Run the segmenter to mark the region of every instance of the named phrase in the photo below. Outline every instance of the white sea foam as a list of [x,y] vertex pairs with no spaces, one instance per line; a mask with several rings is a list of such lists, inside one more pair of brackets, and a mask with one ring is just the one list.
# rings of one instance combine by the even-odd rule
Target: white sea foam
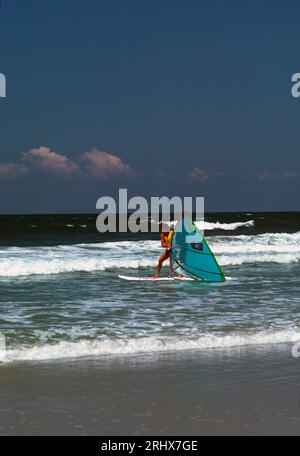
[[296,254],[289,254],[287,253],[278,255],[274,254],[263,254],[259,253],[246,255],[218,255],[219,262],[222,266],[233,265],[239,265],[249,263],[253,264],[262,263],[277,263],[281,264],[286,263],[296,263],[300,261],[300,251]]
[[[135,269],[149,267],[153,268],[161,251],[160,241],[125,241],[43,247],[11,247],[0,250],[0,277],[8,277],[27,276],[37,274],[58,274],[62,273],[104,271],[114,269]],[[292,263],[300,261],[300,232],[291,234],[269,233],[258,235],[244,236],[227,236],[209,237],[208,241],[221,266],[236,265],[247,263]]]
[[[232,231],[238,229],[236,228],[245,227],[250,227],[254,226],[254,220],[247,220],[249,221],[239,222],[227,223],[213,222],[199,221],[195,223],[197,227],[201,230],[215,230],[215,229],[227,231]],[[174,227],[175,224],[176,226],[176,221],[170,221],[172,222],[164,221],[165,224],[169,226]]]
[[291,234],[285,233],[269,233],[257,235],[245,236],[245,235],[230,237],[223,237],[215,238],[211,244],[213,250],[218,257],[222,265],[236,265],[246,263],[292,263],[300,261],[300,232]]
[[265,345],[283,343],[293,343],[300,340],[300,330],[297,328],[293,329],[278,331],[263,331],[252,334],[238,334],[218,335],[210,334],[191,337],[174,336],[154,337],[156,336],[138,338],[122,339],[107,339],[90,341],[84,340],[76,342],[68,342],[64,341],[54,344],[45,344],[41,346],[9,348],[5,351],[0,352],[0,361],[4,363],[17,361],[40,360],[50,360],[68,358],[91,357],[97,357],[103,355],[132,355],[145,353],[172,352],[188,350],[197,350],[224,349],[234,347]]
[[157,263],[153,260],[146,258],[121,260],[123,259],[72,259],[63,258],[59,259],[37,260],[27,261],[23,259],[0,261],[0,277],[11,277],[24,276],[38,274],[54,274],[74,272],[84,272],[103,271],[111,269],[117,269],[122,268],[135,269],[153,266]]
[[201,230],[212,230],[217,229],[227,231],[231,231],[241,227],[249,227],[254,226],[254,220],[249,220],[251,221],[240,222],[230,223],[210,222],[196,222],[197,227]]

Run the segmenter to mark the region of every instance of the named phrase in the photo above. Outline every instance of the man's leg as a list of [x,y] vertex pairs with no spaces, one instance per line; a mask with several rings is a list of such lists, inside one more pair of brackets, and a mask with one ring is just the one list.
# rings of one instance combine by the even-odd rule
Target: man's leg
[[162,266],[163,262],[170,257],[170,251],[166,250],[161,254],[161,255],[158,262],[156,270],[156,277],[158,278],[160,277],[160,273]]

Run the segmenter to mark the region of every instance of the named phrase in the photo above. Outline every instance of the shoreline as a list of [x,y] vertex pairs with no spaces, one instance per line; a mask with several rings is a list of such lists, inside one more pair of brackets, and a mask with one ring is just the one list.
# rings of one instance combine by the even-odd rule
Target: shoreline
[[54,361],[17,362],[0,366],[1,403],[0,435],[97,435],[101,436],[134,435],[299,435],[300,413],[300,361],[291,356],[291,344],[281,344],[274,346],[240,347],[228,349],[213,349],[195,352],[160,353],[143,355],[110,356]]

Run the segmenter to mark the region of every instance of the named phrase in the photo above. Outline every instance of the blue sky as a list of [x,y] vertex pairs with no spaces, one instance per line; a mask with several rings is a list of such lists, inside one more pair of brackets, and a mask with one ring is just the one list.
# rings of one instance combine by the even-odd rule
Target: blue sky
[[300,71],[299,43],[300,3],[295,1],[190,1],[166,0],[146,2],[142,1],[62,0],[43,1],[31,0],[2,0],[0,23],[0,70],[7,78],[7,99],[0,99],[0,213],[93,212],[98,196],[115,195],[119,187],[129,188],[129,195],[156,196],[162,195],[205,196],[206,210],[226,211],[245,210],[299,210],[300,165],[299,142],[300,100],[291,96],[291,75]]

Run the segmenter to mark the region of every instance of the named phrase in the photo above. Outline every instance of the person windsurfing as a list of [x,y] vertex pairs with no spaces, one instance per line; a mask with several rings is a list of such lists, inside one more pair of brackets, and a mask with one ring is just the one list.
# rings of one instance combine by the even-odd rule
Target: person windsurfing
[[174,233],[174,231],[170,229],[169,231],[162,231],[161,234],[161,246],[165,249],[160,256],[158,262],[156,269],[156,278],[160,278],[160,272],[163,264],[169,257],[170,259],[170,271],[172,271],[171,261],[172,241]]

